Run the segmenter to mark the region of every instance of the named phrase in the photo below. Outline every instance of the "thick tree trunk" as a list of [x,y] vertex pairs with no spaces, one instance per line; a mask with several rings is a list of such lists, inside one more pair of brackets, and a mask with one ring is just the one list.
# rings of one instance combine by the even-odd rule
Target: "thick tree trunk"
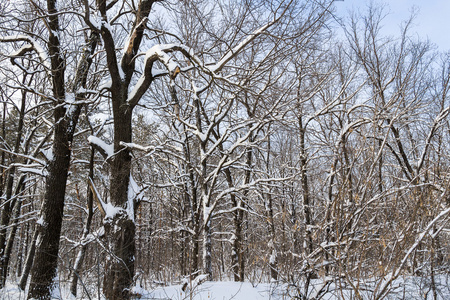
[[[3,98],[3,94],[1,100],[3,104],[2,121],[1,131],[3,137],[6,137],[6,119],[7,103]],[[4,177],[5,173],[3,171],[1,172],[0,173],[0,195],[3,195],[4,185]],[[1,154],[0,161],[0,163],[3,167],[5,164],[6,156],[4,151],[0,150]]]
[[197,194],[197,185],[195,179],[194,169],[191,163],[193,158],[191,154],[189,143],[190,141],[186,128],[184,126],[185,138],[185,142],[183,146],[186,160],[188,162],[186,168],[189,175],[189,184],[190,196],[188,191],[188,187],[186,185],[186,193],[188,198],[189,198],[190,216],[192,227],[194,233],[191,237],[192,252],[190,264],[190,278],[192,279],[198,274],[199,270],[199,249],[200,223],[199,206]]
[[[110,169],[110,197],[111,203],[117,210],[113,216],[107,216],[104,221],[106,242],[109,249],[107,260],[103,289],[106,299],[130,299],[130,289],[134,275],[135,239],[134,204],[129,195],[129,186],[131,171],[131,156],[128,148],[121,146],[121,142],[129,143],[132,139],[132,115],[133,109],[140,99],[138,96],[131,105],[127,100],[129,86],[135,70],[135,56],[139,50],[144,33],[147,18],[155,0],[140,0],[135,20],[123,55],[120,64],[116,55],[116,45],[112,34],[108,26],[103,26],[101,30],[110,75],[112,80],[111,93],[114,122],[114,155],[111,160]],[[102,17],[107,21],[107,6],[105,0],[98,0],[98,6]],[[145,70],[146,77],[144,85],[148,88],[153,80],[151,71],[152,63]],[[142,89],[141,97],[146,89]]]
[[232,270],[234,278],[234,281],[238,282],[239,281],[243,281],[240,270],[242,258],[241,244],[242,238],[242,228],[240,219],[240,215],[238,211],[236,211],[233,216],[234,230],[234,234],[232,242],[231,256]]
[[193,250],[192,248],[192,252],[191,271],[190,269],[191,274],[191,278],[192,280],[199,271],[199,249],[200,251],[199,242],[199,235],[198,233],[199,229],[194,228],[194,231],[197,233],[192,236],[192,244]]
[[[245,242],[245,226],[244,219],[246,215],[245,207],[245,203],[240,199],[240,205],[242,209],[238,211],[237,220],[238,227],[236,227],[236,231],[240,241],[239,250],[240,250],[238,258],[239,259],[240,271],[239,277],[241,282],[244,282],[245,278]],[[246,169],[245,173],[244,184],[247,185],[250,183],[252,174],[253,153],[253,149],[254,135],[252,131],[249,136],[249,146],[246,150]],[[253,119],[253,113],[248,112],[248,117]],[[246,198],[249,192],[249,191],[248,189],[243,192]],[[253,124],[248,125],[249,130],[252,128]]]
[[278,280],[278,257],[275,245],[275,240],[276,240],[274,220],[273,213],[273,208],[272,195],[268,194],[267,197],[266,209],[267,211],[268,225],[269,239],[268,248],[269,246],[270,255],[269,260],[270,278],[273,282]]
[[[212,235],[211,220],[212,216],[211,211],[210,201],[208,189],[208,184],[206,181],[207,168],[206,147],[206,141],[200,141],[201,149],[201,155],[202,159],[201,164],[202,168],[201,185],[201,194],[203,214],[203,241],[202,245],[203,265],[203,273],[208,275],[208,280],[212,280],[212,246],[211,233]],[[201,126],[199,127],[201,132]]]
[[109,251],[105,268],[105,276],[103,286],[103,291],[106,298],[112,300],[129,299],[131,296],[130,290],[133,280],[134,272],[135,236],[135,225],[133,221],[129,219],[127,213],[126,215],[123,210],[122,213],[118,213],[109,223],[105,224],[105,231],[107,236]]
[[188,188],[186,186],[186,192],[189,199],[190,213],[190,217],[194,234],[191,237],[192,252],[190,264],[190,274],[191,280],[198,273],[199,269],[199,249],[200,223],[199,206],[197,192],[197,186],[195,180],[194,168],[193,168],[191,163],[193,158],[192,158],[190,149],[189,144],[189,137],[186,129],[184,127],[185,136],[185,140],[184,147],[185,155],[187,162],[187,172],[189,175],[189,182],[190,196],[187,190]]
[[50,299],[57,268],[58,254],[63,214],[65,192],[71,153],[70,147],[71,141],[67,135],[67,122],[64,118],[65,108],[57,108],[55,114],[56,114],[55,137],[53,150],[54,158],[49,164],[48,169],[48,175],[46,179],[45,194],[41,209],[41,216],[37,224],[37,229],[39,233],[36,248],[36,252],[33,266],[28,298],[43,299]]
[[134,206],[134,199],[130,198],[129,188],[131,169],[131,156],[128,149],[120,145],[121,142],[130,143],[132,136],[132,125],[131,121],[132,115],[131,110],[117,105],[118,100],[113,106],[114,112],[114,148],[115,154],[111,161],[110,190],[110,195],[111,203],[116,207],[117,211],[113,216],[107,216],[104,221],[106,242],[109,250],[106,266],[106,270],[103,290],[106,298],[111,300],[120,299],[130,299],[130,288],[132,284],[134,275],[135,239]]
[[66,108],[63,106],[65,97],[65,76],[64,61],[60,52],[60,43],[58,33],[59,30],[58,17],[56,6],[56,0],[48,0],[47,4],[49,15],[49,30],[48,46],[51,59],[52,75],[52,84],[53,96],[57,99],[59,105],[55,107],[54,112],[55,127],[54,128],[53,158],[48,164],[44,198],[41,209],[41,215],[36,228],[38,232],[38,238],[36,244],[36,250],[33,267],[31,271],[31,281],[28,296],[28,298],[43,299],[50,299],[53,286],[53,281],[56,275],[59,245],[63,213],[65,192],[71,153],[71,145],[73,137],[73,132],[77,122],[79,113],[75,112],[74,119],[68,121]]
[[307,255],[313,252],[312,238],[311,225],[312,225],[311,214],[308,179],[307,170],[307,157],[305,139],[305,134],[306,128],[304,128],[302,123],[302,119],[300,116],[299,120],[300,138],[300,163],[301,181],[303,204],[303,211],[305,220],[304,220],[306,228],[305,231],[305,236],[304,247]]
[[[302,190],[303,208],[305,228],[305,235],[304,246],[305,256],[307,256],[313,252],[312,233],[312,217],[311,206],[309,192],[309,187],[307,169],[307,159],[306,144],[305,139],[306,127],[303,127],[302,117],[299,117],[300,144],[300,161],[301,183]],[[316,276],[313,270],[306,269],[306,278],[304,287],[307,294],[311,280]]]
[[[233,213],[233,220],[234,230],[232,239],[231,252],[231,267],[234,278],[236,282],[244,280],[243,275],[243,271],[241,275],[242,250],[242,210],[240,209],[242,205],[241,201],[238,202],[235,195],[231,193],[230,197],[231,199],[232,209],[236,209]],[[230,169],[226,169],[224,170],[229,189],[230,188],[234,187]]]
[[[28,298],[45,299],[50,299],[50,297],[56,275],[59,245],[63,215],[65,193],[71,154],[71,146],[73,135],[81,108],[80,106],[76,108],[71,120],[66,119],[66,109],[61,106],[55,109],[55,125],[53,151],[53,159],[49,162],[45,188],[45,194],[41,209],[41,216],[37,223],[38,239],[37,238],[36,251],[32,272],[32,277],[29,290]],[[69,128],[69,123],[73,126]]]
[[210,219],[204,223],[203,236],[203,245],[202,243],[203,250],[203,270],[204,274],[208,276],[208,280],[212,280],[212,254],[211,225],[211,221]]
[[[31,279],[28,298],[43,299],[50,299],[52,290],[57,272],[58,254],[64,206],[65,193],[71,156],[71,148],[74,134],[78,121],[82,106],[76,105],[68,109],[65,103],[66,98],[65,81],[65,63],[60,50],[58,15],[56,7],[56,0],[47,0],[49,16],[49,29],[50,27],[48,46],[51,59],[53,96],[59,101],[54,110],[54,118],[55,122],[53,148],[52,147],[53,158],[48,164],[44,199],[42,205],[40,217],[37,226],[38,236],[33,267],[31,271]],[[89,43],[77,67],[73,90],[74,96],[84,98],[84,94],[76,94],[79,88],[86,86],[88,71],[92,62],[91,57],[97,45],[98,36],[95,32],[90,38]]]
[[211,236],[212,232],[211,223],[211,217],[212,219],[210,201],[208,190],[208,184],[206,181],[207,168],[206,147],[206,141],[204,142],[200,142],[201,146],[201,155],[202,159],[201,163],[202,167],[201,190],[201,194],[203,214],[203,240],[202,247],[203,269],[204,274],[208,275],[208,280],[212,280],[212,243]]

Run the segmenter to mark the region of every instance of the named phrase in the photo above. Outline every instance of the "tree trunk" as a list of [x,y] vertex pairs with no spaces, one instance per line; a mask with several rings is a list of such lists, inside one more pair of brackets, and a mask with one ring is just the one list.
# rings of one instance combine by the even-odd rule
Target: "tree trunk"
[[[5,256],[6,239],[7,231],[6,229],[9,224],[13,208],[17,199],[12,201],[13,191],[13,187],[15,175],[15,168],[13,165],[17,158],[13,155],[10,162],[12,166],[8,172],[6,188],[5,203],[3,203],[3,209],[1,214],[0,225],[0,253],[1,257],[0,266],[0,288],[4,287],[6,281],[7,271],[7,265],[9,261],[9,257]],[[14,147],[14,153],[18,153],[19,151],[22,139],[24,122],[27,92],[23,90],[21,100],[21,108],[19,113],[19,117],[17,130],[17,134]],[[23,79],[23,83],[25,83],[27,75],[25,75]]]
[[[304,220],[306,228],[305,229],[305,241],[304,239],[305,256],[307,256],[313,252],[312,235],[311,203],[310,202],[309,190],[307,168],[307,154],[306,150],[305,135],[306,129],[303,125],[302,118],[300,115],[299,119],[300,143],[300,164],[301,180],[302,192],[303,204]],[[306,274],[306,279],[304,287],[305,289],[305,293],[308,293],[309,286],[312,278],[315,277],[314,270],[309,269],[309,265],[307,270],[305,270]]]
[[[36,229],[39,233],[33,267],[31,272],[32,276],[29,290],[28,298],[45,299],[50,299],[53,286],[53,281],[57,274],[58,253],[63,215],[65,193],[71,156],[71,148],[73,137],[78,121],[82,105],[76,105],[72,108],[68,109],[65,104],[65,63],[60,49],[58,15],[56,7],[56,0],[47,0],[49,16],[49,37],[48,46],[51,59],[53,96],[59,101],[54,110],[54,116],[55,124],[54,129],[53,158],[48,164],[44,198],[41,210],[41,215]],[[84,97],[84,93],[76,94],[79,88],[86,88],[87,75],[92,61],[91,57],[97,45],[98,35],[93,32],[77,68],[72,91],[77,100]]]
[[116,300],[123,299],[127,299],[131,298],[130,289],[133,281],[134,269],[135,239],[134,241],[135,229],[134,222],[127,217],[129,216],[122,211],[122,213],[118,213],[109,223],[105,224],[105,231],[107,236],[109,251],[105,267],[105,276],[103,286],[103,291],[106,299]]
[[[106,265],[103,290],[106,298],[110,300],[115,299],[130,299],[130,289],[134,275],[135,239],[134,202],[129,193],[129,187],[131,171],[131,159],[130,150],[120,144],[122,142],[129,143],[132,139],[132,115],[133,109],[153,80],[152,73],[152,63],[147,64],[145,72],[146,76],[143,84],[145,87],[135,97],[132,105],[127,101],[129,86],[135,70],[135,57],[139,50],[146,26],[146,21],[155,0],[141,0],[135,13],[135,18],[132,29],[122,57],[119,63],[116,53],[117,46],[109,26],[105,26],[108,22],[104,23],[101,29],[109,72],[112,81],[111,92],[111,98],[114,122],[114,155],[111,160],[110,169],[110,197],[111,203],[116,209],[114,215],[106,217],[104,221],[106,245],[109,250]],[[104,20],[108,20],[107,15],[107,6],[105,0],[97,1],[100,12]]]
[[[190,141],[188,133],[184,124],[183,125],[183,130],[185,134],[185,140],[183,144],[184,154],[187,162],[186,167],[186,173],[189,174],[189,184],[186,184],[186,196],[190,202],[188,203],[190,210],[190,217],[192,225],[192,229],[194,233],[191,237],[192,253],[190,264],[190,278],[192,279],[198,273],[199,269],[198,263],[199,261],[199,247],[200,225],[199,205],[198,201],[197,192],[197,186],[195,180],[194,168],[192,166],[192,159],[189,143]],[[177,99],[174,99],[175,102]]]
[[275,244],[275,228],[273,214],[273,207],[272,196],[269,191],[267,195],[267,200],[266,207],[268,223],[269,239],[268,248],[269,246],[270,255],[269,259],[270,277],[272,281],[278,281],[278,258],[276,249]]
[[[93,195],[92,190],[88,187],[87,195],[88,193],[87,202],[88,213],[84,230],[81,239],[81,247],[78,253],[72,272],[71,284],[70,288],[71,294],[76,297],[78,280],[81,273],[84,259],[88,244],[85,240],[86,240],[90,232],[90,227],[92,222],[93,214]],[[95,151],[92,147],[89,165],[89,178],[93,181],[94,169],[94,163]]]
[[[4,137],[6,137],[6,119],[7,103],[3,98],[3,94],[1,100],[3,104],[2,121],[2,127],[1,125],[2,135]],[[4,185],[4,171],[0,172],[0,195],[3,195]],[[5,164],[6,156],[4,151],[0,150],[1,154],[0,161],[0,163],[3,167]]]
[[[266,194],[265,205],[267,221],[268,228],[269,240],[268,245],[270,254],[269,261],[270,277],[271,281],[278,281],[278,257],[276,248],[275,244],[276,240],[276,236],[274,219],[273,206],[273,202],[270,185],[270,181],[269,183],[268,191]],[[267,173],[270,169],[270,156],[271,150],[270,135],[267,142],[267,150],[266,167]]]
[[25,290],[28,279],[34,259],[35,252],[36,246],[36,241],[38,236],[38,232],[35,228],[28,252],[26,258],[24,267],[21,276],[19,283],[19,288],[24,291]]
[[[12,217],[13,217],[12,221],[13,223],[10,230],[7,241],[4,254],[2,258],[2,286],[4,286],[6,281],[11,253],[13,248],[15,237],[18,226],[18,220],[20,216],[21,209],[22,203],[22,199],[19,195],[19,198],[15,200],[14,205],[12,212]],[[26,176],[22,174],[17,185],[15,194],[18,195],[23,192],[25,186],[24,181],[25,183]]]
[[[203,238],[203,272],[208,276],[208,280],[212,280],[212,254],[211,227],[211,221],[210,219],[205,222],[204,221]],[[206,207],[204,208],[208,208],[210,207]]]
[[110,182],[110,196],[111,202],[118,210],[114,215],[106,217],[104,221],[106,242],[109,250],[107,259],[103,290],[106,298],[111,300],[120,299],[130,299],[130,287],[133,281],[134,271],[135,243],[134,200],[129,197],[129,188],[131,169],[131,158],[130,151],[126,148],[120,145],[121,142],[130,143],[132,136],[132,112],[126,108],[118,107],[117,101],[113,100],[114,118],[114,150],[115,154],[111,161]]
[[71,154],[70,145],[72,141],[72,135],[68,135],[68,121],[64,117],[66,109],[61,106],[55,109],[55,127],[53,151],[54,159],[49,162],[48,169],[48,175],[46,179],[45,194],[41,209],[41,216],[38,221],[36,230],[39,232],[36,248],[36,252],[32,272],[32,277],[29,290],[28,298],[45,299],[50,299],[54,283],[53,281],[56,276],[59,246],[63,214],[65,193]]

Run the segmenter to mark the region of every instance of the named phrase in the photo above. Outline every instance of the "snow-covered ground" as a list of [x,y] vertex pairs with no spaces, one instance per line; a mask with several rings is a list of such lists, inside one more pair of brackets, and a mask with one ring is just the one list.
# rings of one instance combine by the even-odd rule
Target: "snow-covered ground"
[[184,292],[181,285],[178,285],[158,288],[150,292],[144,292],[141,299],[194,299],[198,300],[209,299],[238,299],[259,300],[270,299],[270,287],[267,285],[261,285],[254,287],[249,283],[221,282],[206,282],[192,289],[188,289]]
[[[159,287],[149,291],[136,287],[132,290],[137,294],[135,299],[170,300],[226,300],[230,299],[243,300],[274,300],[299,299],[297,287],[284,284],[277,284],[261,283],[256,285],[248,282],[243,283],[222,281],[220,282],[204,282],[196,286],[196,282],[191,282],[185,290],[182,289],[182,285],[173,285],[165,287]],[[390,293],[382,299],[428,300],[435,299],[430,280],[426,278],[416,277],[406,277],[396,280],[391,286]],[[323,286],[323,281],[315,280],[306,299],[341,300],[346,300],[355,299],[355,291],[338,289],[334,284],[330,284],[327,289],[326,293],[321,294],[319,298],[314,298],[318,288]],[[446,300],[450,299],[450,276],[445,275],[441,276],[436,276],[435,281],[437,299],[442,300]],[[26,300],[26,294],[22,291],[13,283],[8,283],[6,287],[0,291],[0,299],[22,300]],[[60,289],[54,291],[54,299],[69,300],[76,300],[70,294],[67,288],[62,285]],[[373,299],[372,289],[373,285],[369,284],[361,288],[360,292],[363,299]],[[76,299],[99,299],[95,294],[90,295],[84,294]],[[101,296],[101,300],[105,299]]]

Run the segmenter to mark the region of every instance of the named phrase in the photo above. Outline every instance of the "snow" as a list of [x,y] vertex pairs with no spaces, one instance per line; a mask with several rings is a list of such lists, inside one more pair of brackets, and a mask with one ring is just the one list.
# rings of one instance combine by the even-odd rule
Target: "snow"
[[21,167],[17,170],[20,172],[25,173],[30,173],[41,176],[45,177],[49,174],[48,173],[44,168],[31,168]]
[[0,36],[0,41],[6,42],[25,41],[31,44],[34,49],[38,55],[41,62],[47,70],[47,71],[51,69],[50,61],[48,56],[45,50],[44,49],[36,40],[29,36],[23,35],[17,35],[15,36]]
[[30,49],[35,49],[31,46],[29,45],[25,45],[15,51],[11,52],[10,55],[12,57],[20,56],[22,52]]
[[36,224],[37,224],[43,227],[47,227],[46,226],[45,222],[42,215],[36,222]]
[[130,220],[135,221],[134,212],[134,204],[137,199],[140,190],[137,184],[132,175],[130,175],[130,177],[128,189],[128,196],[127,209],[126,207],[127,214]]
[[[249,282],[232,282],[224,281],[214,282],[208,281],[196,286],[196,281],[201,281],[201,275],[191,282],[186,281],[188,287],[183,290],[183,284],[174,285],[152,289],[145,289],[139,286],[132,287],[132,292],[138,297],[135,299],[146,299],[161,300],[174,299],[172,300],[183,299],[204,300],[209,299],[226,300],[230,299],[241,300],[266,300],[299,299],[297,288],[303,289],[298,286],[289,286],[285,284],[273,283],[265,283],[253,284]],[[429,300],[433,299],[433,294],[430,290],[430,278],[404,276],[392,284],[392,289],[385,299],[394,299]],[[331,282],[334,278],[325,278],[318,280],[312,280],[310,292],[308,294],[308,299],[313,299],[314,295],[323,300],[335,300],[350,299],[354,298],[355,292],[348,290],[339,291],[335,284],[331,283],[324,295],[318,292],[325,286],[327,281]],[[55,286],[53,292],[52,299],[72,300],[77,299],[86,299],[86,295],[81,295],[76,298],[70,294],[68,283],[55,277]],[[7,282],[6,286],[0,290],[0,299],[26,299],[26,292],[20,290],[15,282]],[[437,292],[437,299],[441,300],[450,299],[450,289],[448,285],[448,276],[443,275],[435,277]],[[360,290],[363,299],[371,299],[375,295],[371,295],[369,284],[367,290]],[[98,299],[96,293],[93,289],[90,295],[90,299]],[[100,300],[104,299],[103,295]]]
[[145,74],[143,74],[139,79],[134,88],[129,95],[127,101],[128,102],[135,97],[136,94],[140,87],[143,85],[146,78]]
[[105,220],[109,219],[113,219],[115,215],[119,213],[120,209],[121,208],[116,207],[110,203],[107,203],[102,200],[100,195],[96,187],[91,178],[89,178],[91,186],[92,186],[93,190],[93,191],[96,195],[97,198],[100,203],[101,206],[104,211],[105,215]]
[[253,33],[248,36],[236,46],[232,49],[231,49],[214,65],[207,68],[213,73],[220,71],[225,65],[226,63],[234,57],[244,48],[257,37],[262,34],[265,30],[272,26],[275,22],[276,21],[271,21],[253,32]]
[[269,263],[273,265],[274,264],[276,263],[277,255],[277,253],[275,249],[274,250],[273,249],[269,259]]
[[93,12],[88,13],[90,14],[86,14],[86,16],[89,20],[89,21],[92,25],[93,26],[99,30],[101,30],[102,23],[104,22],[102,17],[98,11],[96,10]]
[[111,219],[112,220],[116,214],[118,214],[120,211],[120,207],[117,207],[113,205],[110,203],[101,202],[104,210],[105,210],[105,220]]
[[53,152],[52,148],[48,148],[50,149],[42,149],[41,152],[43,154],[47,161],[52,161],[54,158]]
[[[169,51],[173,48],[181,47],[174,44],[169,44],[165,45],[163,44],[159,44],[152,47],[146,52],[145,57],[145,64],[147,68],[148,63],[153,61],[158,60],[165,65],[167,69],[172,76],[178,71],[180,70],[177,62],[170,56],[165,51]],[[144,72],[130,93],[128,97],[127,102],[132,102],[135,100],[137,93],[141,91],[146,81],[146,73]],[[155,74],[152,73],[154,77]]]
[[89,136],[88,138],[88,142],[91,144],[93,144],[104,150],[105,152],[108,156],[109,157],[113,156],[114,152],[114,150],[113,145],[108,144],[99,138],[95,136]]
[[253,287],[251,283],[247,282],[242,283],[238,282],[207,282],[197,285],[192,281],[192,289],[189,288],[189,282],[188,287],[184,292],[182,289],[182,285],[177,285],[166,287],[162,287],[158,288],[153,291],[145,293],[145,290],[141,290],[143,299],[193,299],[197,300],[208,299],[232,299],[253,300],[276,299],[271,297],[271,288],[269,284],[263,284]]
[[171,73],[175,72],[178,66],[178,64],[164,51],[167,51],[178,46],[178,45],[173,44],[161,45],[163,44],[158,44],[149,49],[146,53],[146,57],[145,59],[146,61],[150,59],[156,55],[159,59],[166,67],[170,73]]
[[112,85],[112,81],[110,80],[108,81],[107,81],[102,84],[98,87],[99,92],[100,91],[104,89],[110,89]]
[[67,107],[68,107],[76,102],[75,101],[76,98],[74,93],[69,93],[68,91],[65,95],[65,102],[67,103]]

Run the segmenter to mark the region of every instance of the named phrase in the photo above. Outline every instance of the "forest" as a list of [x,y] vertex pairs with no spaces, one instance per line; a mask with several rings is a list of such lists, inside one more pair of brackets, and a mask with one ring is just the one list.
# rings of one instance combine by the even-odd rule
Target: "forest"
[[414,299],[405,296],[406,284],[411,279],[420,299],[446,299],[450,294],[450,52],[440,52],[432,42],[414,33],[414,18],[399,20],[396,35],[383,34],[384,19],[389,12],[385,6],[371,2],[365,10],[349,12],[344,18],[335,15],[336,0],[2,0],[0,4],[0,290],[1,299],[16,299],[1,293],[14,284],[26,299],[66,299],[56,291],[65,290],[72,299],[161,299],[144,297],[141,290],[150,291],[162,286],[179,285],[184,289],[206,282],[237,282],[283,286],[283,299]]

